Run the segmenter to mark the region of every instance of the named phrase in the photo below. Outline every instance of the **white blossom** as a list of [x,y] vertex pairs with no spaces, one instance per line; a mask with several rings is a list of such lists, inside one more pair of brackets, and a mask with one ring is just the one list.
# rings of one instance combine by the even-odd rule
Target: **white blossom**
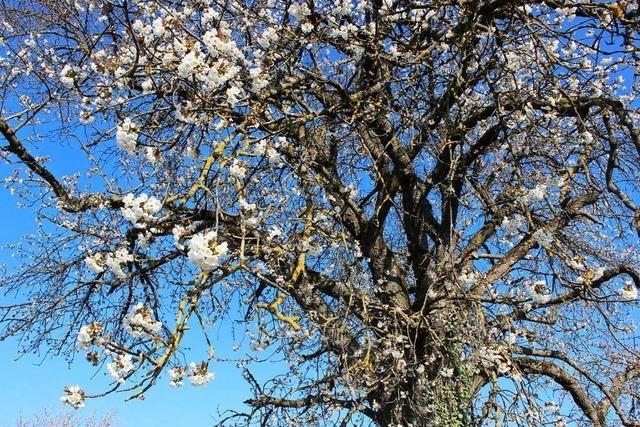
[[65,395],[61,396],[60,399],[63,403],[72,407],[76,409],[81,408],[85,406],[85,393],[80,387],[76,385],[76,386],[65,387],[64,391]]
[[539,280],[532,284],[529,288],[529,290],[535,303],[538,304],[545,304],[550,301],[551,297],[548,290],[545,280]]
[[201,363],[197,365],[195,363],[191,363],[188,378],[191,384],[195,386],[204,386],[214,378],[214,374],[208,371],[207,363]]
[[254,203],[249,203],[243,198],[241,198],[238,203],[240,207],[243,211],[249,212],[255,210],[256,208],[256,204]]
[[594,139],[592,134],[588,131],[585,131],[580,135],[582,140],[585,144],[586,145],[590,145],[592,144]]
[[187,78],[191,76],[197,68],[201,66],[202,62],[199,57],[199,56],[195,51],[191,51],[184,56],[182,60],[177,69],[178,75],[183,78]]
[[531,201],[539,201],[544,199],[546,195],[547,190],[547,186],[543,184],[537,184],[534,188],[529,191],[528,196],[528,200]]
[[441,376],[447,378],[452,378],[454,373],[454,369],[452,368],[442,368],[440,372]]
[[188,258],[203,271],[210,271],[216,269],[224,259],[228,252],[228,246],[227,242],[217,243],[217,234],[214,230],[207,232],[194,235],[189,242]]
[[236,86],[231,86],[226,90],[227,102],[231,107],[234,107],[239,101],[242,96],[244,96],[244,91],[240,88]]
[[634,283],[631,281],[627,281],[626,283],[625,281],[625,286],[619,291],[622,298],[626,301],[633,301],[637,300],[638,296],[638,290]]
[[473,286],[476,282],[477,278],[477,273],[473,272],[462,272],[464,273],[460,274],[458,278],[461,283],[465,289],[468,289]]
[[96,322],[92,322],[91,324],[82,326],[79,331],[76,340],[76,346],[82,349],[88,349],[92,345],[99,344],[101,340],[101,336],[103,332],[103,328],[100,324]]
[[242,179],[244,178],[246,173],[246,169],[242,164],[242,163],[235,159],[229,168],[229,172],[231,176],[237,179]]
[[258,92],[268,85],[269,82],[264,72],[261,67],[257,66],[249,70],[249,75],[252,80],[251,89],[254,92]]
[[85,257],[84,261],[89,270],[96,275],[105,271],[104,264],[104,255],[101,253],[97,253],[92,255]]
[[253,148],[253,155],[257,156],[261,156],[265,154],[266,153],[267,145],[265,140],[263,139],[256,143],[256,144]]
[[524,217],[519,214],[515,214],[512,218],[504,217],[502,221],[501,226],[504,230],[507,236],[512,236],[516,235],[520,233],[520,228],[524,225],[526,221]]
[[175,367],[168,370],[169,378],[169,383],[171,387],[177,388],[183,385],[183,380],[187,370],[183,367]]
[[553,236],[548,232],[543,229],[537,229],[533,234],[533,238],[542,246],[546,248],[551,246],[553,243]]
[[137,144],[138,135],[137,130],[137,126],[132,122],[130,118],[125,118],[122,124],[117,126],[116,135],[116,142],[118,147],[130,154],[134,154]]
[[172,230],[172,234],[176,247],[181,250],[184,249],[184,245],[182,244],[182,240],[185,235],[187,231],[185,227],[181,225],[175,225]]
[[133,369],[133,364],[131,355],[127,353],[116,355],[111,363],[107,364],[107,369],[112,378],[116,381],[120,383],[125,383],[125,378]]
[[145,150],[145,157],[150,164],[155,165],[161,162],[162,162],[163,157],[162,156],[162,152],[156,147],[146,147]]
[[144,193],[136,197],[132,194],[127,194],[123,199],[124,206],[120,210],[123,216],[135,226],[141,226],[141,222],[146,222],[152,220],[156,214],[162,209],[162,203],[156,198],[152,196],[150,197]]
[[280,153],[272,147],[268,147],[267,150],[266,155],[267,153],[267,158],[272,165],[277,166],[281,166],[282,164],[282,157]]
[[78,73],[76,68],[68,64],[66,64],[63,68],[60,73],[60,80],[62,84],[68,87],[73,87],[75,83],[75,79]]
[[123,247],[112,254],[107,254],[105,261],[105,264],[117,278],[122,279],[126,278],[127,276],[123,269],[123,264],[125,265],[128,263],[133,261],[133,256],[128,252],[127,248]]
[[132,311],[128,313],[124,320],[124,330],[136,338],[151,337],[156,337],[162,328],[162,322],[158,321],[153,318],[152,312],[141,303],[137,303]]

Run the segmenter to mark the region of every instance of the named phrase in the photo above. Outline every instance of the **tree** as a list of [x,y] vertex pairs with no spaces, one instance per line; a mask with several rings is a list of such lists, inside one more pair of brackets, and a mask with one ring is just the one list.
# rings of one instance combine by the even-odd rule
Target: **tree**
[[[117,390],[140,398],[166,372],[172,384],[206,385],[219,359],[211,332],[213,323],[247,336],[254,349],[268,349],[289,371],[262,382],[250,369],[259,361],[245,345],[240,363],[255,395],[246,401],[248,412],[227,412],[221,424],[462,426],[467,425],[640,425],[638,411],[640,363],[637,339],[640,147],[638,94],[640,8],[633,2],[592,2],[588,0],[505,1],[395,0],[328,1],[4,0],[2,6],[3,157],[17,168],[7,183],[38,211],[40,233],[16,249],[24,265],[1,281],[9,302],[2,307],[3,337],[22,336],[27,351],[43,346],[68,355],[84,350],[92,363],[106,363]],[[60,145],[84,168],[65,178],[54,172]],[[201,362],[186,360],[181,343],[185,335],[202,333]],[[64,400],[75,407],[89,397],[79,388],[67,388]]]
[[101,418],[97,418],[93,416],[83,419],[79,419],[77,415],[69,412],[61,413],[51,413],[47,411],[42,411],[44,412],[27,419],[20,417],[16,422],[15,427],[81,427],[114,427],[115,425],[111,415],[108,414]]

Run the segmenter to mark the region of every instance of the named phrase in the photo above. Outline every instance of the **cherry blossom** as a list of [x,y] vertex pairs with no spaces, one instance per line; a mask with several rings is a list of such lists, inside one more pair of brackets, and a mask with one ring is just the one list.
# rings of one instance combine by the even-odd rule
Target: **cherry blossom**
[[77,409],[85,407],[85,393],[80,387],[76,385],[76,386],[65,387],[64,391],[65,395],[61,396],[60,399],[63,403]]

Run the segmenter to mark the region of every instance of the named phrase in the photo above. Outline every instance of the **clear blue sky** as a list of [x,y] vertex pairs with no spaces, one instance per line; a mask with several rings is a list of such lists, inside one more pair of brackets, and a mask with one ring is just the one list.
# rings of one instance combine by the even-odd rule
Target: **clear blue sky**
[[[85,408],[78,411],[80,416],[112,412],[121,427],[195,426],[210,426],[217,418],[218,409],[242,408],[242,401],[250,397],[250,392],[234,362],[214,362],[210,367],[217,377],[204,388],[196,388],[187,384],[179,389],[171,389],[165,377],[147,393],[146,400],[124,402],[128,395],[115,394],[99,399],[88,400]],[[28,355],[16,360],[19,355],[17,341],[0,342],[0,423],[0,427],[15,426],[15,420],[21,415],[27,417],[45,409],[49,412],[59,412],[68,410],[59,400],[65,386],[78,384],[90,393],[96,393],[106,390],[109,378],[106,369],[95,369],[85,362],[81,353],[71,367],[61,358]],[[18,197],[11,195],[4,187],[0,187],[0,246],[0,264],[15,264],[18,260],[12,259],[10,250],[3,248],[7,243],[15,243],[22,236],[35,230],[35,217],[31,210],[17,208]],[[0,161],[0,179],[6,178],[14,169]],[[67,156],[59,156],[66,159],[67,165],[57,165],[58,172],[79,163],[71,162]],[[0,305],[6,302],[6,298],[0,293]],[[231,349],[222,349],[218,352],[229,354]],[[275,368],[266,366],[262,372]]]

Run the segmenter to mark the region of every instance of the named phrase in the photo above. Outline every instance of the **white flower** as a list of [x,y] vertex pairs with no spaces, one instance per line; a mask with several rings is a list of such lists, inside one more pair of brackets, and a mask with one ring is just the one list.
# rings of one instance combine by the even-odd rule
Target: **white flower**
[[606,267],[599,266],[601,267],[596,267],[593,271],[593,280],[599,280],[603,276],[606,269],[604,268]]
[[228,245],[226,241],[216,245],[217,235],[216,231],[209,231],[211,232],[197,234],[192,237],[189,243],[189,247],[188,258],[202,270],[205,271],[210,271],[216,269],[224,259],[228,252]]
[[582,140],[585,144],[586,145],[590,145],[592,144],[594,139],[592,134],[588,131],[585,131],[580,135]]
[[76,385],[76,386],[65,387],[64,391],[65,395],[61,396],[60,399],[63,403],[73,407],[77,409],[85,406],[84,399],[85,401],[85,393],[80,387]]
[[105,270],[103,266],[104,261],[104,257],[102,253],[98,253],[91,255],[87,256],[84,260],[86,265],[92,273],[97,274],[101,273]]
[[154,165],[161,162],[163,158],[162,153],[157,147],[146,147],[145,152],[145,157],[148,162]]
[[186,228],[180,225],[176,225],[172,230],[172,234],[173,236],[174,242],[177,248],[181,250],[184,249],[184,245],[181,242],[182,238],[183,238],[187,231]]
[[194,363],[190,363],[190,370],[188,378],[191,384],[195,386],[201,386],[205,385],[214,378],[214,374],[208,371],[208,367],[206,363],[203,362],[198,365]]
[[266,152],[267,147],[266,142],[265,140],[260,140],[253,148],[253,154],[257,156],[261,156],[265,154]]
[[453,376],[454,372],[453,368],[442,368],[440,372],[441,376],[442,376],[446,378],[450,378]]
[[249,70],[249,75],[252,80],[251,87],[254,92],[258,92],[269,84],[269,82],[266,76],[261,67],[257,66]]
[[75,82],[75,78],[77,74],[76,68],[66,64],[63,68],[60,73],[60,80],[63,85],[69,87],[73,87]]
[[532,295],[533,299],[536,304],[546,304],[552,298],[548,291],[545,280],[535,281],[535,283],[529,287],[529,290]]
[[260,221],[259,217],[255,216],[248,216],[250,217],[245,217],[243,221],[244,225],[245,225],[250,228],[255,228],[259,225]]
[[559,411],[560,407],[560,406],[557,402],[553,401],[549,401],[551,402],[546,402],[543,407],[545,411],[554,413]]
[[120,210],[123,216],[135,226],[141,226],[142,223],[153,219],[155,214],[162,209],[162,203],[156,198],[152,196],[150,197],[144,193],[136,197],[132,194],[127,194],[123,199],[124,206]]
[[268,147],[267,152],[267,158],[270,163],[277,167],[282,165],[282,157],[279,152],[277,152],[274,148],[270,147]]
[[249,203],[243,198],[242,197],[239,201],[239,205],[242,210],[245,211],[249,212],[255,210],[256,208],[256,204],[254,203]]
[[149,78],[148,78],[141,82],[141,87],[143,91],[143,93],[148,94],[152,92],[153,92],[154,87],[154,83],[153,79]]
[[273,239],[282,235],[283,232],[282,231],[278,226],[274,225],[269,229],[268,233],[268,237],[269,239]]
[[100,324],[96,322],[92,322],[91,324],[82,326],[79,331],[77,337],[76,342],[76,346],[82,349],[88,349],[91,345],[98,344],[101,340],[101,336],[103,332],[103,328]]
[[187,78],[191,76],[196,69],[202,64],[202,62],[195,51],[191,51],[186,55],[183,58],[177,69],[179,76],[183,78]]
[[458,278],[462,283],[465,288],[469,288],[473,286],[475,283],[477,279],[477,274],[474,272],[463,272]]
[[525,218],[520,214],[516,214],[513,218],[504,217],[501,226],[504,229],[507,236],[513,236],[519,234],[519,229],[523,226],[525,222]]
[[537,304],[545,304],[549,302],[551,297],[549,296],[551,295],[543,294],[534,294],[534,302]]
[[108,254],[106,257],[105,264],[112,272],[117,278],[123,279],[127,277],[127,274],[122,270],[122,265],[127,263],[133,261],[133,256],[129,253],[127,249],[123,247],[119,249],[113,254]]
[[223,29],[216,29],[214,30],[209,30],[203,35],[202,39],[209,52],[214,56],[223,55],[232,55],[237,49],[236,42],[230,37],[226,37],[223,33],[222,38],[218,36],[219,32]]
[[153,215],[160,211],[162,208],[162,204],[157,198],[153,197],[149,197],[145,203],[144,204],[143,208],[145,213],[149,215]]
[[158,321],[154,319],[150,310],[144,307],[142,303],[138,303],[130,313],[128,313],[124,320],[124,330],[136,338],[147,337],[152,337],[157,336],[162,327],[162,322]]
[[533,238],[542,246],[546,248],[547,247],[551,246],[553,242],[553,236],[549,233],[542,229],[537,229],[533,234]]
[[547,186],[543,184],[537,184],[534,188],[530,190],[528,196],[528,200],[533,201],[539,201],[544,199],[547,191]]
[[485,369],[494,370],[502,375],[508,373],[511,369],[510,361],[503,356],[503,347],[491,348],[493,347],[481,347],[476,354],[479,360],[479,364],[483,366]]
[[165,24],[164,20],[161,17],[157,17],[152,23],[153,32],[154,36],[158,37],[162,37],[164,35],[166,31]]
[[92,343],[92,339],[90,335],[87,331],[87,326],[82,326],[77,336],[76,342],[76,346],[83,349],[87,349]]
[[116,142],[118,146],[123,150],[130,154],[134,154],[136,148],[138,135],[137,129],[137,125],[132,122],[130,118],[125,118],[122,124],[117,126],[116,135]]
[[236,86],[231,86],[226,90],[227,102],[231,107],[233,107],[239,102],[240,98],[244,95],[244,91],[240,88]]
[[257,41],[263,48],[267,49],[271,47],[272,43],[276,42],[279,39],[278,30],[272,26],[267,28],[266,28]]
[[229,172],[231,176],[238,179],[242,179],[245,177],[246,171],[245,167],[237,160],[234,160],[232,164],[229,168]]
[[638,297],[638,290],[635,285],[632,281],[627,281],[624,288],[620,289],[619,293],[620,293],[621,297],[626,301],[635,301]]
[[593,283],[591,282],[601,279],[605,271],[605,267],[597,267],[594,269],[589,269],[581,276],[577,278],[577,283]]
[[310,15],[311,12],[308,6],[304,3],[292,2],[288,9],[289,14],[294,17],[299,21],[302,21],[306,16]]
[[171,387],[177,388],[183,385],[183,381],[186,371],[185,367],[177,367],[169,369],[169,374],[169,383]]
[[567,265],[573,269],[576,270],[580,271],[584,271],[586,268],[583,261],[578,257],[575,257],[567,261]]
[[132,356],[129,354],[120,354],[115,357],[113,362],[109,363],[107,366],[107,370],[114,380],[120,383],[124,383],[126,375],[132,371],[133,367]]

